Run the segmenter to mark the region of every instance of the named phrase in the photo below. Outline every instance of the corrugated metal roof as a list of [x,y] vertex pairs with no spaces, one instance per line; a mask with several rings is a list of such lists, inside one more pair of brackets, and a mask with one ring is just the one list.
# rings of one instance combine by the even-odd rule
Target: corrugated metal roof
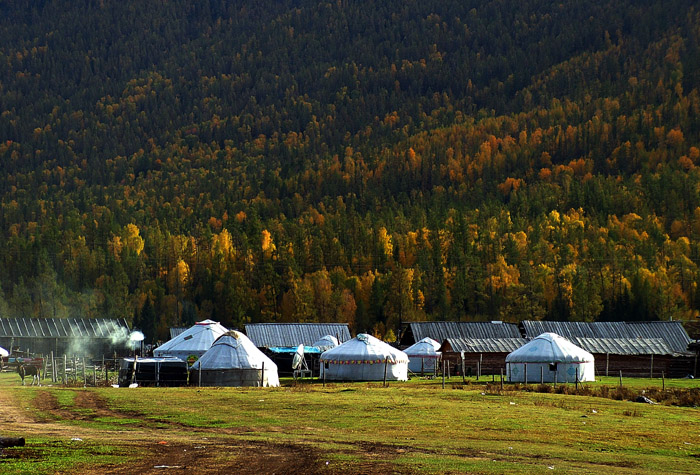
[[528,342],[529,340],[522,338],[490,338],[486,339],[468,338],[446,338],[439,351],[448,351],[449,344],[449,351],[455,352],[476,353],[509,353],[519,348]]
[[326,335],[337,336],[341,343],[349,340],[352,338],[347,324],[331,323],[256,323],[256,324],[245,324],[245,332],[249,339],[258,347],[273,347],[296,346],[303,344],[309,346]]
[[119,328],[129,329],[125,319],[89,319],[67,318],[0,318],[0,337],[17,338],[108,338]]
[[680,353],[687,352],[688,345],[691,340],[680,322],[676,321],[638,322],[564,322],[542,321],[522,321],[526,337],[533,338],[545,332],[552,332],[567,338],[573,342],[572,338],[613,339],[645,339],[649,340],[660,339],[666,344],[671,353]]
[[571,337],[570,341],[585,350],[591,353],[602,354],[610,353],[616,355],[670,355],[675,353],[663,339],[659,338],[593,338]]
[[402,337],[401,343],[405,345],[410,345],[426,337],[429,337],[439,342],[449,338],[480,339],[515,338],[522,338],[517,325],[512,323],[498,322],[456,322],[443,321],[439,322],[410,322],[407,332],[413,335],[411,339],[407,334],[407,340]]

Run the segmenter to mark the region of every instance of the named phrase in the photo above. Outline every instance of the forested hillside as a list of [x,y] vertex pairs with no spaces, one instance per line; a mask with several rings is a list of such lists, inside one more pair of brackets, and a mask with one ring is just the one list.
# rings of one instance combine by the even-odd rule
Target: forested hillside
[[697,319],[700,301],[700,10],[690,1],[405,0],[401,1],[221,0],[17,0],[0,4],[0,316],[126,317],[153,339],[167,337],[167,328],[209,317],[233,328],[250,321],[338,321],[386,337],[404,320],[600,320]]

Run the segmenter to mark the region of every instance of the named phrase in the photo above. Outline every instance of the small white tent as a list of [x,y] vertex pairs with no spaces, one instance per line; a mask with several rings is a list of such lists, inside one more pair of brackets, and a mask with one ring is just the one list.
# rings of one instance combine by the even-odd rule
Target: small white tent
[[408,379],[407,375],[408,357],[405,353],[368,334],[358,334],[356,337],[332,349],[326,351],[320,356],[321,366],[321,377],[332,380],[382,381],[384,377],[386,366],[386,379],[404,381]]
[[417,373],[434,372],[437,361],[441,358],[441,353],[437,351],[440,347],[440,343],[428,337],[426,337],[407,348],[403,351],[408,355],[409,361],[408,369],[412,372]]
[[312,344],[311,346],[319,348],[322,352],[332,348],[339,346],[339,343],[337,338],[331,335],[326,335]]
[[177,336],[168,341],[154,350],[154,357],[171,356],[175,356],[186,362],[191,355],[198,359],[209,349],[215,340],[228,331],[228,330],[217,322],[210,320],[204,320],[196,324]]
[[506,358],[507,373],[508,381],[517,382],[533,383],[542,381],[548,382],[566,382],[585,381],[595,381],[593,355],[570,342],[566,339],[554,333],[543,333],[518,349],[510,353]]
[[201,381],[201,386],[280,386],[276,364],[256,347],[248,337],[238,331],[229,331],[218,338],[207,352],[197,361],[192,365],[190,381]]

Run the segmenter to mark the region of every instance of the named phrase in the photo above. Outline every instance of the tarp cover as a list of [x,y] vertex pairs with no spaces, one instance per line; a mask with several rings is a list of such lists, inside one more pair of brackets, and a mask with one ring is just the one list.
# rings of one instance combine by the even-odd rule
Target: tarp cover
[[321,356],[321,375],[325,374],[326,379],[333,380],[359,380],[364,381],[383,380],[386,365],[387,380],[407,380],[408,356],[403,352],[368,334],[358,334],[356,337],[337,347],[324,352]]
[[5,357],[9,356],[9,352],[4,348],[0,347],[0,357]]
[[565,382],[584,381],[595,381],[593,355],[575,345],[566,339],[554,333],[543,333],[518,349],[510,353],[506,358],[508,378],[510,382],[538,382],[542,379],[545,383],[554,381]]
[[[193,364],[191,371],[197,373],[201,365],[202,377],[202,385],[209,386],[261,386],[261,373],[264,365],[264,374],[262,378],[262,386],[279,386],[279,378],[276,364],[254,345],[248,337],[238,331],[229,331],[218,338],[211,347],[200,359]],[[197,379],[199,374],[194,375]]]
[[426,337],[419,341],[404,350],[410,360],[408,368],[411,372],[417,373],[424,372],[434,372],[436,360],[441,357],[441,353],[438,350],[441,344],[429,337]]
[[326,335],[312,344],[311,346],[319,348],[322,352],[339,346],[339,343],[337,338],[331,335]]
[[228,330],[217,322],[210,320],[205,320],[197,323],[185,331],[174,338],[168,341],[154,350],[154,356],[158,357],[163,356],[173,356],[178,357],[185,361],[191,356],[199,358],[208,350],[210,349],[215,340],[228,331]]

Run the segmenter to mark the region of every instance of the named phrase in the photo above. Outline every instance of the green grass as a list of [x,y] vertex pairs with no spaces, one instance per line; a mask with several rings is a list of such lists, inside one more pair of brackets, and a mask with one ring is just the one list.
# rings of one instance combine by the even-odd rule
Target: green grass
[[[55,397],[61,410],[76,417],[56,415],[70,435],[70,427],[95,431],[83,441],[82,449],[68,455],[70,444],[63,439],[51,439],[48,452],[42,452],[43,465],[33,466],[33,473],[53,473],[62,466],[115,463],[116,453],[124,448],[109,449],[111,443],[128,440],[132,431],[154,431],[163,439],[186,439],[195,431],[198,438],[304,445],[316,448],[330,466],[350,473],[367,471],[367,467],[379,464],[399,472],[432,473],[552,473],[550,467],[568,473],[697,473],[700,466],[700,412],[697,408],[642,404],[597,397],[518,391],[507,385],[503,391],[488,391],[484,381],[461,385],[461,378],[452,378],[444,391],[437,380],[414,380],[384,388],[374,383],[308,384],[278,388],[94,388],[90,389],[22,388],[4,374],[0,376],[0,387],[25,407],[46,390]],[[106,401],[112,415],[91,415],[91,410],[76,406],[78,391],[90,391]],[[0,472],[23,473],[25,461],[6,459],[0,463]],[[649,389],[651,380],[623,380],[624,384],[639,391]],[[672,380],[665,387],[697,388],[699,383],[693,380]],[[586,385],[617,387],[617,378]],[[235,458],[234,452],[220,456]],[[105,451],[96,450],[107,442]],[[39,446],[33,440],[28,448]]]

